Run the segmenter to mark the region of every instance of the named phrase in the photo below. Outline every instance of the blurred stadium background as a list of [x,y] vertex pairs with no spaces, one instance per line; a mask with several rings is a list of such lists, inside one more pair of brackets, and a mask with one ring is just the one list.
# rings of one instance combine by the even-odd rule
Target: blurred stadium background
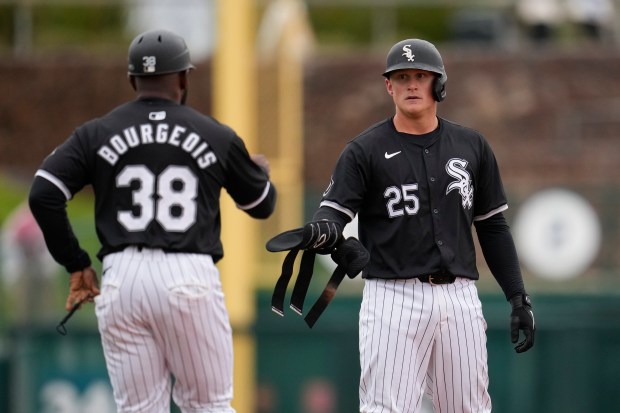
[[[509,307],[480,256],[480,290],[488,323],[490,390],[496,412],[620,412],[620,187],[620,1],[591,0],[104,0],[0,0],[0,355],[0,413],[112,413],[114,409],[92,308],[85,308],[70,321],[66,338],[57,334],[54,327],[63,315],[67,275],[48,257],[24,202],[32,176],[42,159],[78,125],[133,97],[126,78],[126,49],[133,36],[146,29],[165,26],[186,37],[196,65],[188,103],[238,129],[252,152],[267,153],[280,194],[275,217],[258,224],[243,216],[224,195],[224,238],[226,254],[220,265],[235,333],[235,406],[239,413],[347,413],[357,411],[358,352],[357,347],[357,318],[362,282],[347,280],[313,331],[290,311],[281,319],[270,311],[270,298],[283,255],[265,253],[264,242],[280,231],[302,225],[315,208],[343,144],[367,126],[390,115],[393,109],[380,75],[388,48],[402,38],[419,37],[435,42],[444,56],[448,77],[448,99],[439,105],[439,115],[480,130],[493,146],[501,168],[510,205],[507,216],[513,228],[523,266],[525,281],[535,303],[538,327],[536,347],[526,354],[515,355],[509,340],[508,321]],[[91,194],[87,189],[71,203],[68,210],[82,243],[94,255],[98,248],[92,217]],[[332,268],[327,261],[318,262],[309,302],[321,291]]]

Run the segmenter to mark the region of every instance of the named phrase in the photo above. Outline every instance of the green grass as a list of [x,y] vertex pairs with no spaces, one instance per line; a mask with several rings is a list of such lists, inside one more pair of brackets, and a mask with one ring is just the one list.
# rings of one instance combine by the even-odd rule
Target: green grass
[[1,175],[0,176],[0,228],[11,212],[21,203],[25,201],[28,191],[27,185],[9,179]]
[[[120,51],[125,51],[129,40],[124,30],[125,22],[125,8],[118,4],[101,4],[94,6],[66,5],[36,5],[31,6],[32,32],[32,47],[34,52],[42,52],[75,50],[86,51],[90,53],[106,53]],[[16,6],[4,4],[0,6],[0,50],[10,50],[15,39],[16,15]]]
[[124,13],[121,7],[114,5],[93,7],[65,6],[40,6],[35,8],[33,14],[34,40],[36,48],[46,50],[61,45],[65,48],[89,45],[89,50],[125,50],[126,44],[129,40],[125,38],[123,29],[124,21]]
[[365,46],[374,41],[373,37],[379,34],[373,32],[374,19],[381,15],[393,20],[390,29],[394,39],[385,39],[389,42],[396,41],[401,39],[419,37],[434,41],[446,40],[449,35],[449,22],[455,8],[443,5],[437,6],[401,6],[384,10],[370,7],[338,7],[334,6],[324,7],[317,6],[309,9],[309,18],[318,41],[321,45]]
[[[364,48],[378,40],[389,42],[394,42],[403,38],[420,37],[433,41],[444,41],[449,35],[449,19],[456,6],[452,5],[439,4],[437,5],[403,5],[391,7],[381,6],[308,6],[308,16],[312,29],[320,45],[329,48]],[[122,4],[100,4],[88,6],[55,4],[37,4],[32,6],[32,47],[35,52],[48,52],[74,50],[88,51],[90,53],[101,53],[125,50],[129,39],[125,30],[127,11]],[[10,50],[14,41],[16,9],[14,5],[0,5],[0,50]],[[376,27],[377,22],[387,17],[390,22],[381,22],[390,26],[381,28]],[[265,8],[257,7],[260,19]],[[386,35],[395,39],[384,39]],[[388,33],[379,33],[384,29]]]
[[398,40],[408,38],[421,38],[426,39],[432,42],[439,42],[448,40],[450,36],[450,20],[453,14],[458,9],[448,6],[424,7],[401,7],[397,7],[398,35]]

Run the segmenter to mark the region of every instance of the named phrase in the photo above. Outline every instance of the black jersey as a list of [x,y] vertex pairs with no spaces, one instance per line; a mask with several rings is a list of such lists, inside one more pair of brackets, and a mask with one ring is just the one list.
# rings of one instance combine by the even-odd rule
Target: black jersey
[[95,195],[95,216],[97,234],[102,245],[99,257],[131,245],[182,252],[211,254],[216,261],[224,254],[220,238],[220,211],[219,202],[221,189],[225,188],[240,209],[250,210],[262,202],[273,189],[265,171],[252,161],[243,142],[232,129],[189,107],[167,100],[151,98],[133,101],[120,106],[105,116],[90,121],[81,126],[44,161],[36,175],[55,184],[69,199],[86,185],[91,184]]
[[456,275],[473,279],[478,278],[472,228],[473,220],[483,220],[508,208],[497,164],[491,148],[480,133],[440,118],[438,128],[429,134],[413,135],[397,132],[391,118],[372,126],[347,144],[336,164],[330,185],[324,194],[320,205],[333,208],[348,215],[351,219],[358,213],[360,240],[370,253],[371,259],[362,276],[368,278],[411,278],[440,271],[448,271]]

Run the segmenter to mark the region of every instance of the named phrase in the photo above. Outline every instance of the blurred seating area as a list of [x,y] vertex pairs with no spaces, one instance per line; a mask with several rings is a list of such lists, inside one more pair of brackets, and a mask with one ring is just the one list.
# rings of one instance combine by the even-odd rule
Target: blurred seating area
[[540,44],[556,41],[561,37],[563,31],[570,30],[573,39],[607,43],[614,42],[616,35],[617,16],[614,1],[610,0],[517,0],[515,7],[515,16],[521,26],[524,36],[533,43]]

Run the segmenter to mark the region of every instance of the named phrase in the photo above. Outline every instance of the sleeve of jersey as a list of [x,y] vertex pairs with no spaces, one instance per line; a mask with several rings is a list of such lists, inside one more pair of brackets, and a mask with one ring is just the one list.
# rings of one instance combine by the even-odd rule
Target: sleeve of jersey
[[273,211],[275,207],[277,193],[274,186],[265,170],[255,163],[251,158],[242,140],[238,137],[234,136],[232,144],[227,155],[227,175],[225,187],[235,202],[238,208],[244,211],[254,218],[264,219],[269,217]]
[[70,272],[78,271],[90,266],[91,262],[87,253],[81,249],[71,227],[66,211],[66,203],[76,193],[89,183],[90,175],[86,162],[87,156],[79,137],[78,130],[48,156],[43,162],[40,168],[36,173],[29,195],[29,203],[32,212],[42,230],[48,248],[53,258]]
[[66,211],[66,205],[67,195],[54,182],[38,175],[34,180],[29,195],[29,206],[44,236],[45,241],[52,257],[70,273],[81,270],[90,266],[91,261],[86,251],[81,249],[72,229]]
[[502,213],[498,213],[486,219],[477,221],[474,223],[481,248],[484,257],[490,270],[502,289],[507,299],[517,294],[525,291],[517,253],[513,238],[511,234],[510,229]]
[[475,192],[474,221],[478,221],[483,220],[508,209],[506,197],[498,165],[492,150],[486,140],[482,139],[482,150],[481,169],[478,176],[477,183],[477,188],[474,188]]
[[346,214],[351,221],[354,218],[362,203],[365,195],[367,181],[364,167],[366,163],[363,158],[363,154],[360,147],[355,143],[349,143],[342,152],[336,164],[328,187],[323,195],[320,207],[329,207],[334,209],[343,214]]
[[76,132],[53,151],[43,162],[36,175],[44,178],[56,185],[64,194],[67,200],[71,199],[75,193],[79,192],[82,188],[90,183],[91,174],[88,165],[88,152],[83,146],[83,141]]

